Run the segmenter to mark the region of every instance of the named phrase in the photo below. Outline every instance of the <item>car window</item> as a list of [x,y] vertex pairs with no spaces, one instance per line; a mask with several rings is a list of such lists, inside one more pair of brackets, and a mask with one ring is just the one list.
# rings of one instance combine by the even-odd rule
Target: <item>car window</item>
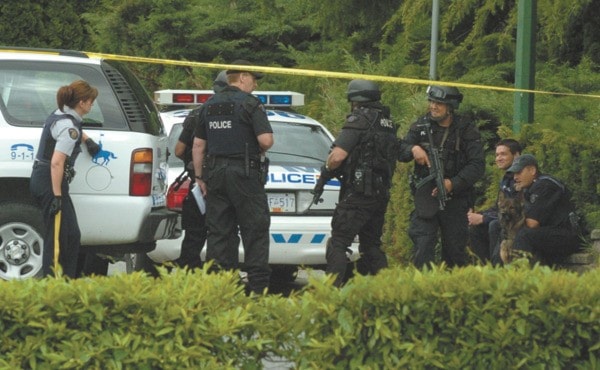
[[55,63],[33,62],[18,62],[6,61],[0,63],[0,108],[5,118],[10,124],[20,126],[42,126],[48,116],[57,109],[56,94],[59,88],[79,79],[85,80],[98,89],[99,94],[90,112],[84,119],[84,127],[100,127],[114,129],[127,129],[127,124],[112,90],[100,71],[89,66]]
[[320,166],[327,157],[331,147],[332,141],[323,129],[318,126],[297,123],[281,122],[271,122],[274,138],[274,144],[268,152],[269,159],[272,163],[304,165],[316,165]]

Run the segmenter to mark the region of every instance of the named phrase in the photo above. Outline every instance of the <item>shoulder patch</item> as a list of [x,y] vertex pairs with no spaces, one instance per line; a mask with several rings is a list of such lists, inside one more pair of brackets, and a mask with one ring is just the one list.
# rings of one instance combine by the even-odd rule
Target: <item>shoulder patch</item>
[[346,117],[346,122],[343,128],[347,128],[365,130],[369,128],[369,122],[363,117],[355,114],[351,114]]
[[530,197],[530,203],[532,203],[532,204],[536,202],[538,198],[538,195],[536,194],[532,194]]
[[77,129],[73,128],[69,128],[68,131],[68,133],[71,139],[76,140],[78,139],[79,135],[79,133]]

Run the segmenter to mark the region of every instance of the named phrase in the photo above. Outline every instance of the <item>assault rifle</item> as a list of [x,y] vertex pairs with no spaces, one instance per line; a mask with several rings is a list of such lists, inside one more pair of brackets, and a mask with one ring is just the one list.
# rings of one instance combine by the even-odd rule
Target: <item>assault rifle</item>
[[420,188],[431,180],[434,180],[438,191],[437,194],[437,198],[439,202],[439,209],[444,211],[446,203],[449,199],[444,183],[444,170],[443,163],[441,159],[441,150],[435,146],[433,142],[431,125],[429,122],[420,126],[424,126],[428,136],[429,146],[428,155],[430,164],[429,171],[429,175],[421,179],[415,183],[416,190]]

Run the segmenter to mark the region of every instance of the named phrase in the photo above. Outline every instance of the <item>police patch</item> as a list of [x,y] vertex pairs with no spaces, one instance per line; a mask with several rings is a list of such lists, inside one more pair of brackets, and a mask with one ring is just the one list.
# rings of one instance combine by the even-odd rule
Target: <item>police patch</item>
[[69,130],[68,128],[68,133],[71,139],[75,140],[78,139],[79,135],[79,133],[77,129],[71,128]]
[[530,203],[535,203],[538,198],[538,194],[532,194],[530,197]]

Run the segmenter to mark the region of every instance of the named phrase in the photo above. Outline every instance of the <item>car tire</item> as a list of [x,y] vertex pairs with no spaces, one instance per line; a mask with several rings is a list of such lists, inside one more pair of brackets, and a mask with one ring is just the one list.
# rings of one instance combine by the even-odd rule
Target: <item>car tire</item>
[[5,280],[29,278],[41,275],[42,267],[43,245],[43,237],[45,229],[41,212],[39,208],[32,204],[21,202],[4,202],[0,204],[0,278]]

